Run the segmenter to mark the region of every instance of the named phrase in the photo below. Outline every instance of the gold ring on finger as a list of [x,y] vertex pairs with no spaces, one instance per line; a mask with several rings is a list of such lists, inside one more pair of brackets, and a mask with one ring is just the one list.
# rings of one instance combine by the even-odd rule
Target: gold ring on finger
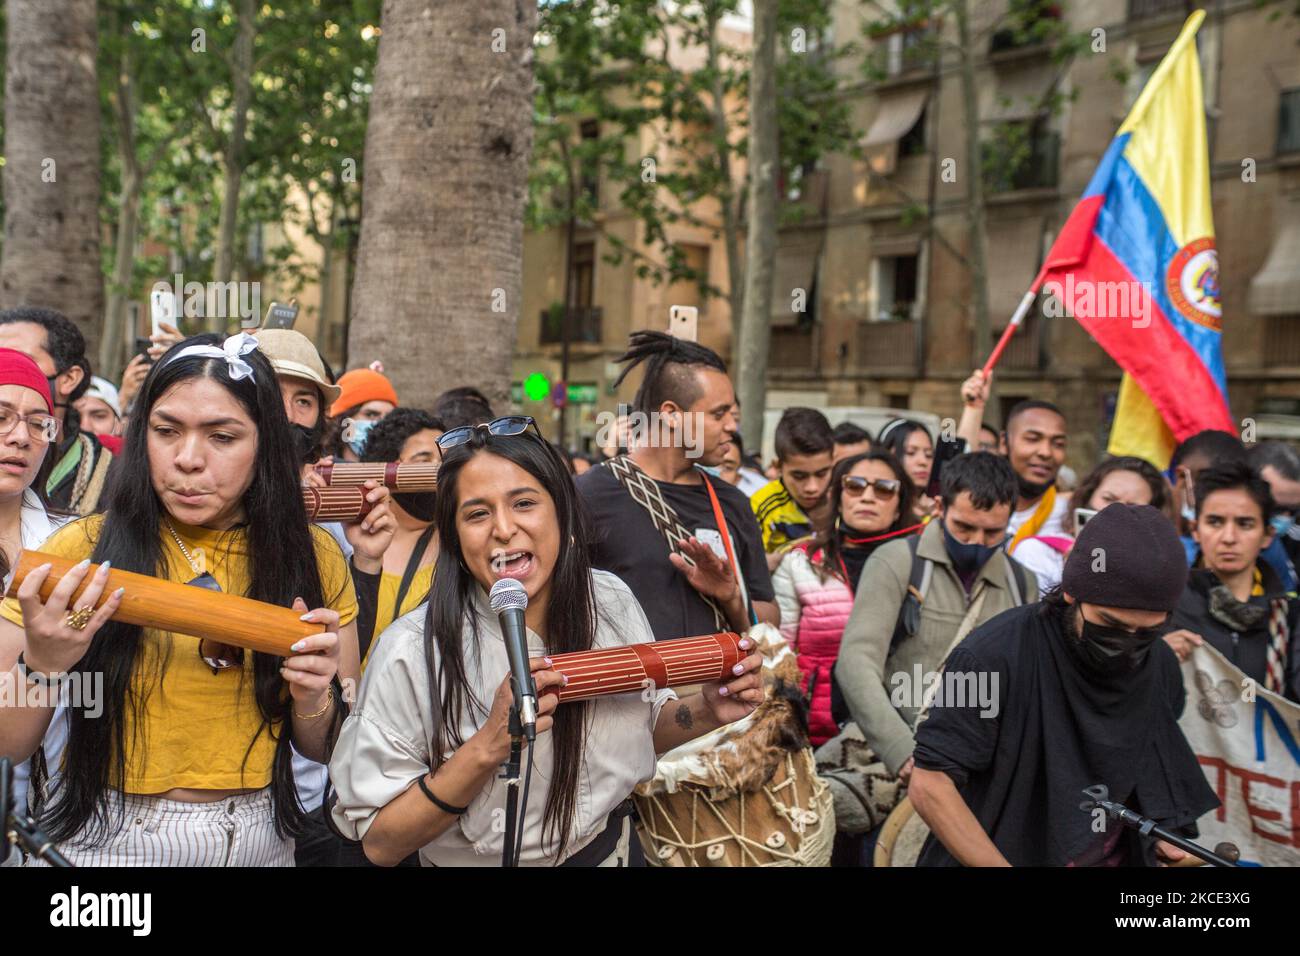
[[86,605],[69,612],[64,620],[66,625],[78,631],[84,630],[94,613],[95,609],[92,605]]

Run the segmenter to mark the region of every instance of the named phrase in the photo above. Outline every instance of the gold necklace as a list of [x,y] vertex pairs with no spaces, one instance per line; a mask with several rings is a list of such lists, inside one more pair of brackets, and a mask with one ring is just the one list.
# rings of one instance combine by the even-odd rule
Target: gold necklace
[[170,533],[195,574],[198,575],[205,573],[205,569],[202,567],[200,562],[196,562],[194,558],[168,520],[164,519],[164,523]]

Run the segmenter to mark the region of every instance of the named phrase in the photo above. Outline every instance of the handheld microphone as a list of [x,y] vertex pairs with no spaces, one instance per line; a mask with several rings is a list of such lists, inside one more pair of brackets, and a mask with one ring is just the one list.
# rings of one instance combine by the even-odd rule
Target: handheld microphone
[[490,605],[498,614],[511,669],[513,695],[525,736],[531,742],[535,739],[537,716],[537,695],[529,664],[529,656],[526,636],[525,615],[528,599],[525,589],[518,581],[510,578],[502,578],[491,587]]

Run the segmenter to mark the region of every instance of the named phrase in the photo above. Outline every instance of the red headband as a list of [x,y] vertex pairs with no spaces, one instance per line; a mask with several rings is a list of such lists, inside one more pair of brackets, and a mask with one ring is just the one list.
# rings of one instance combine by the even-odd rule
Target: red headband
[[24,386],[37,392],[46,404],[48,411],[53,414],[53,406],[49,382],[37,364],[27,355],[14,349],[0,348],[0,385],[10,384]]

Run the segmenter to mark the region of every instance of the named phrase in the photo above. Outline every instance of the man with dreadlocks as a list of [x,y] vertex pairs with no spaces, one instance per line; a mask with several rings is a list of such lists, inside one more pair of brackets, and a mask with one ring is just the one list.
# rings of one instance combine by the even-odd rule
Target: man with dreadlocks
[[712,477],[701,467],[722,464],[738,430],[736,397],[723,359],[706,347],[659,332],[633,332],[616,387],[634,367],[644,364],[645,372],[630,418],[628,452],[586,472],[576,482],[596,528],[591,546],[592,566],[613,572],[627,584],[643,606],[657,641],[725,630],[746,631],[754,619],[777,625],[779,618],[758,525],[746,497],[729,483]]

